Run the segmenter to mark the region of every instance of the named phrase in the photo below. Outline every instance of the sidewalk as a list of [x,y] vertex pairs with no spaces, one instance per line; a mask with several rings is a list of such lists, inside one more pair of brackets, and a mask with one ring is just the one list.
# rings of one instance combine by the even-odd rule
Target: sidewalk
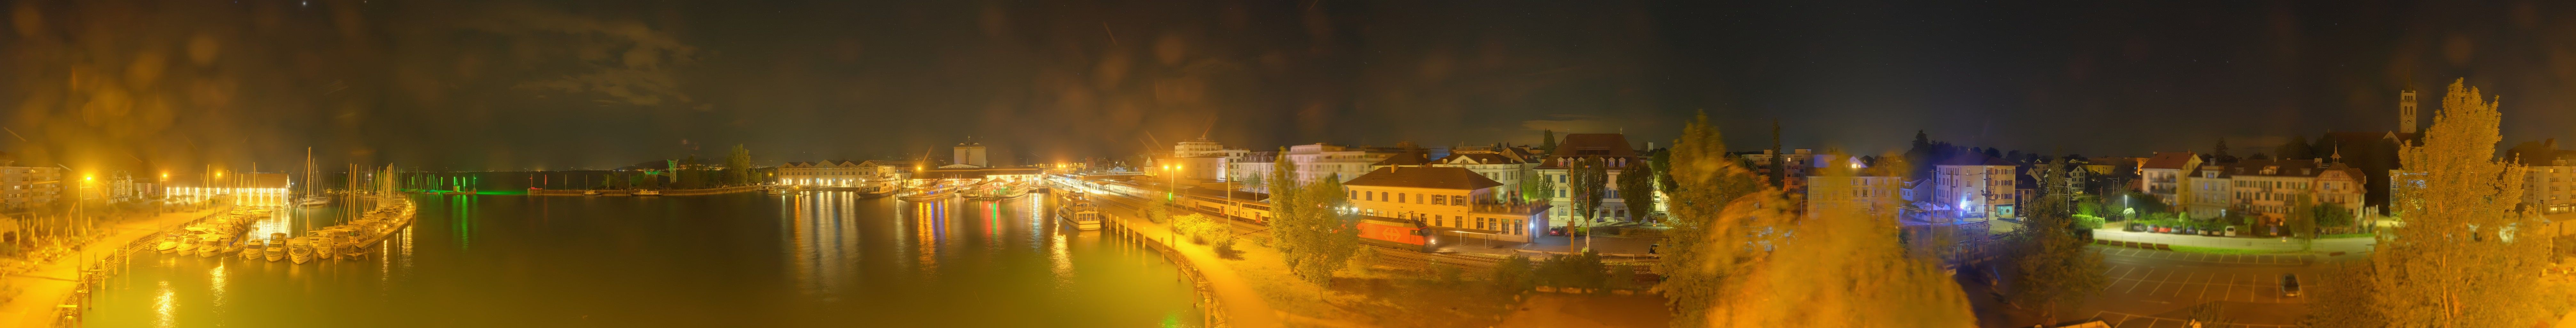
[[2239,249],[2281,252],[2306,252],[2323,254],[2337,252],[2358,253],[2371,251],[2377,240],[2371,237],[2318,239],[2313,241],[2313,247],[2299,239],[2231,237],[2220,237],[2123,231],[2115,228],[2094,229],[2094,238],[2098,240],[2121,241],[2197,247]]
[[1209,284],[1212,291],[1221,302],[1221,309],[1211,309],[1225,312],[1227,327],[1283,327],[1281,320],[1268,302],[1224,260],[1209,247],[1185,242],[1174,243],[1168,226],[1144,219],[1139,215],[1109,215],[1110,219],[1119,220],[1152,242],[1164,243],[1183,255],[1190,264],[1196,265]]
[[121,247],[141,238],[148,238],[192,220],[229,211],[233,206],[220,206],[209,209],[189,212],[163,213],[149,219],[128,221],[108,228],[109,235],[82,246],[78,253],[66,255],[26,273],[5,277],[7,284],[20,288],[22,293],[0,305],[0,326],[17,327],[50,327],[54,322],[53,314],[65,297],[75,292],[75,285],[80,276],[78,270],[86,261],[108,257]]

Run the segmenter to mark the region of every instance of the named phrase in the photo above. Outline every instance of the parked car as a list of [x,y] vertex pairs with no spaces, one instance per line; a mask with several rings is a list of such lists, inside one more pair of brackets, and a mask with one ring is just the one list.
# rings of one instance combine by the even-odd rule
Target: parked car
[[2142,224],[2134,224],[2130,224],[2124,225],[2123,230],[2129,232],[2142,232],[2146,230],[2149,225]]
[[1566,227],[1553,227],[1548,229],[1547,235],[1554,236],[1562,236],[1566,235]]
[[2281,279],[2281,292],[2284,297],[2295,297],[2300,296],[2301,289],[2297,277],[2293,274],[2284,274]]

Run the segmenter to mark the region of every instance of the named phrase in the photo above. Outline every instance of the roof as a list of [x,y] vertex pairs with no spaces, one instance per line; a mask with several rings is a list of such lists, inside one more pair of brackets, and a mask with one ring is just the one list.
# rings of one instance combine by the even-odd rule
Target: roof
[[[2315,177],[2331,171],[2342,171],[2351,176],[2360,177],[2361,170],[2339,165],[2327,166],[2321,166],[2318,161],[2312,160],[2241,160],[2226,169],[2222,174],[2229,177],[2240,176],[2280,176]],[[2262,172],[2267,168],[2273,168],[2274,172],[2268,173]]]
[[1502,154],[1494,153],[1456,153],[1435,161],[1441,164],[1510,164],[1519,162],[1510,157]]
[[2138,166],[2142,169],[2186,169],[2194,165],[2198,155],[2191,152],[2159,152]]
[[2384,141],[2390,138],[2394,138],[2401,141],[2415,141],[2421,139],[2421,133],[2399,133],[2391,131],[2383,131],[2379,132],[2329,132],[2320,138],[2336,140],[2336,144],[2352,144],[2362,142]]
[[1632,157],[1637,155],[1623,135],[1616,133],[1586,133],[1582,134],[1567,134],[1562,142],[1552,151],[1551,156],[1623,156]]
[[1420,148],[1416,148],[1398,153],[1371,165],[1402,165],[1415,166],[1424,165],[1430,163],[1428,156],[1428,151]]
[[1981,153],[1967,152],[1957,155],[1935,162],[1934,166],[2016,166],[2012,162],[1986,155]]
[[1449,167],[1383,167],[1343,183],[1349,186],[1375,186],[1465,190],[1488,188],[1503,185],[1465,168]]

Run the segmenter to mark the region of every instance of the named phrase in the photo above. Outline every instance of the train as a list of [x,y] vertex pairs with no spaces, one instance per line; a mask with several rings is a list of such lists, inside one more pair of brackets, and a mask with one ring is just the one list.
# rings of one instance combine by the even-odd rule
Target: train
[[[1236,191],[1231,193],[1197,188],[1175,193],[1167,193],[1159,183],[1148,181],[1143,182],[1095,176],[1088,177],[1058,176],[1053,179],[1060,185],[1081,189],[1088,192],[1113,194],[1140,199],[1172,198],[1181,205],[1197,211],[1259,226],[1268,226],[1272,217],[1266,194]],[[1433,241],[1429,238],[1432,232],[1420,223],[1389,218],[1363,216],[1357,224],[1362,242],[1378,246],[1401,249],[1426,250]]]

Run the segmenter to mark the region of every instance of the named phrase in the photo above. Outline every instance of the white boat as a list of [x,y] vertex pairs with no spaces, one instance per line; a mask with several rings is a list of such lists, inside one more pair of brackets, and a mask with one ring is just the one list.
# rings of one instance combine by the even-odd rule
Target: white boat
[[956,193],[946,188],[925,188],[918,192],[897,196],[899,199],[907,201],[926,201],[941,200],[956,196]]
[[178,239],[178,243],[175,247],[174,252],[180,255],[190,255],[195,250],[202,239],[197,235],[183,235]]
[[784,195],[788,193],[785,187],[780,187],[772,186],[774,187],[765,188],[765,194],[768,195],[775,196]]
[[633,195],[638,196],[658,196],[662,195],[662,192],[658,190],[640,190],[633,192]]
[[1063,204],[1057,211],[1058,217],[1079,230],[1098,230],[1102,225],[1097,207],[1089,201],[1077,198]]
[[348,234],[346,228],[338,227],[334,227],[310,232],[307,239],[315,251],[317,257],[324,259],[336,259],[339,252],[335,251]]
[[322,206],[331,203],[330,199],[326,197],[316,196],[308,196],[296,201],[295,204],[299,206],[311,207]]
[[259,258],[261,253],[266,247],[266,243],[262,240],[254,238],[245,243],[238,253],[241,258]]
[[156,244],[154,248],[155,251],[163,253],[170,253],[175,251],[179,245],[179,240],[177,235],[165,235],[162,241]]
[[287,246],[288,240],[285,233],[272,233],[262,254],[268,260],[273,262],[278,261],[287,257]]
[[283,241],[273,240],[270,243],[266,244],[262,250],[262,255],[267,261],[274,262],[285,258],[287,252]]
[[312,246],[305,241],[299,240],[295,241],[290,241],[287,251],[289,258],[296,264],[303,264],[309,262],[314,258]]
[[585,190],[581,195],[588,196],[600,196],[601,192],[594,190]]
[[224,238],[208,235],[208,237],[202,237],[197,248],[198,250],[197,255],[202,258],[212,257],[218,254],[224,252],[223,246],[225,241]]

